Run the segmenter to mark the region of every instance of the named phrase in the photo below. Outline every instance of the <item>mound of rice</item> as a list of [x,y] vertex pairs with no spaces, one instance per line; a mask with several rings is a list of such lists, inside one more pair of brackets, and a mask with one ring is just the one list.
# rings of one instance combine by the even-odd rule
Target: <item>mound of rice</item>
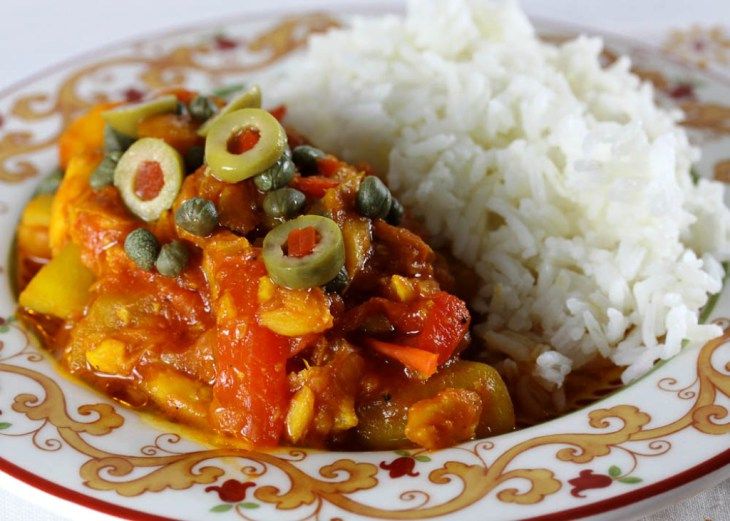
[[[320,146],[353,161],[369,161],[386,174],[390,187],[425,225],[432,237],[447,244],[455,256],[474,268],[480,279],[479,293],[472,306],[489,317],[474,330],[486,343],[521,361],[530,359],[542,380],[560,385],[566,374],[600,354],[626,369],[622,375],[626,383],[647,372],[657,360],[675,356],[685,342],[698,345],[722,333],[718,326],[698,324],[698,314],[710,294],[720,292],[724,273],[721,262],[730,259],[730,214],[723,201],[723,186],[712,181],[691,182],[690,166],[699,156],[677,123],[682,114],[660,108],[654,101],[652,86],[634,76],[625,57],[604,69],[599,60],[601,39],[581,37],[560,45],[543,44],[516,3],[492,0],[416,0],[409,2],[407,16],[358,19],[349,28],[313,38],[307,53],[271,76],[259,78],[270,103],[285,102],[289,108],[288,120]],[[536,351],[509,340],[512,332],[537,334],[545,345]]]

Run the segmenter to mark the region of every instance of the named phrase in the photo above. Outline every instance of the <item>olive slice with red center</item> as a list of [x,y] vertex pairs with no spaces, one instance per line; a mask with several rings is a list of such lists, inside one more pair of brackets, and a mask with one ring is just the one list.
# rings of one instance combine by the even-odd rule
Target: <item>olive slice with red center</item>
[[160,217],[163,212],[170,209],[180,189],[184,174],[183,159],[175,149],[159,138],[142,138],[134,143],[120,158],[114,171],[114,184],[118,189],[126,206],[137,216],[146,221],[152,221]]
[[259,174],[275,164],[284,152],[287,144],[286,134],[280,123],[268,112],[261,109],[250,108],[237,110],[224,115],[217,119],[210,129],[205,142],[205,161],[211,174],[223,182],[236,183]]
[[[284,223],[271,230],[266,236],[263,243],[263,259],[269,275],[274,282],[280,285],[295,289],[307,288],[324,285],[336,277],[344,265],[345,259],[345,248],[342,234],[338,225],[331,219],[315,215],[304,215]],[[296,246],[290,241],[297,240]]]

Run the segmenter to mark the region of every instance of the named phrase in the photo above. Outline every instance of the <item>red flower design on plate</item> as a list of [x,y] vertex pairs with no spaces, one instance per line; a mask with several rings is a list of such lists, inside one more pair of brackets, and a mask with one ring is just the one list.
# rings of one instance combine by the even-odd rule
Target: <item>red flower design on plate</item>
[[581,492],[591,489],[605,488],[611,485],[615,481],[626,484],[636,484],[642,481],[640,478],[634,476],[622,475],[622,470],[613,464],[608,470],[608,475],[595,473],[590,469],[581,470],[577,477],[567,481],[572,486],[571,493],[574,497],[583,498],[587,497]]
[[214,37],[214,44],[217,50],[227,50],[235,48],[239,45],[237,41],[223,34],[219,34]]
[[422,454],[411,455],[410,453],[404,450],[399,450],[395,452],[401,457],[399,457],[389,463],[384,461],[379,464],[380,468],[389,472],[389,478],[399,478],[405,476],[417,477],[420,473],[414,470],[416,462],[428,462],[432,460],[429,457]]
[[225,502],[233,503],[241,501],[246,498],[247,490],[252,487],[255,487],[255,483],[250,481],[245,482],[241,482],[234,479],[228,479],[220,486],[209,486],[205,488],[206,492],[216,491],[221,500]]
[[140,90],[132,87],[126,89],[123,93],[125,100],[126,101],[131,103],[141,101],[144,96],[144,92]]

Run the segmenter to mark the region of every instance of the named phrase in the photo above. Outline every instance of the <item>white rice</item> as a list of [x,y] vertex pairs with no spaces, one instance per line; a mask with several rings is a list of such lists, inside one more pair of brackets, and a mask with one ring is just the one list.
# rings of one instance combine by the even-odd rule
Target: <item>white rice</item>
[[[685,341],[695,346],[722,333],[716,325],[698,325],[698,314],[710,294],[720,292],[723,274],[721,262],[730,259],[730,213],[723,202],[723,186],[707,179],[694,186],[688,170],[699,155],[677,123],[681,114],[660,108],[654,101],[652,87],[629,72],[630,62],[624,57],[605,69],[600,65],[601,39],[581,37],[558,46],[540,42],[524,13],[514,2],[491,0],[411,0],[405,19],[393,16],[355,20],[351,27],[313,38],[306,53],[272,76],[260,78],[269,103],[287,102],[290,122],[321,146],[353,161],[367,160],[386,174],[390,187],[425,224],[432,237],[444,240],[454,255],[474,268],[480,279],[479,293],[472,306],[489,317],[475,329],[490,346],[502,330],[537,333],[545,346],[532,353],[536,375],[560,386],[566,374],[599,354],[626,368],[622,378],[628,382],[647,372],[657,360],[675,356]],[[519,360],[509,343],[497,347]]]

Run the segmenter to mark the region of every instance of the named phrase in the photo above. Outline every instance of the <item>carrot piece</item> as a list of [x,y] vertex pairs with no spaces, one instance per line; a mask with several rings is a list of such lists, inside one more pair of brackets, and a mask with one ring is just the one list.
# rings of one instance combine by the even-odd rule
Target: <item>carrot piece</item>
[[408,368],[417,372],[424,377],[427,378],[431,376],[436,372],[439,358],[438,354],[416,348],[389,343],[369,338],[366,342],[371,348],[383,355],[398,361]]
[[318,242],[316,229],[312,226],[308,226],[300,229],[295,229],[290,232],[287,239],[287,256],[298,258],[304,257],[312,253]]
[[320,176],[311,176],[307,177],[295,177],[292,181],[291,185],[298,190],[302,192],[307,196],[320,198],[324,196],[327,190],[338,186],[340,182],[336,180]]
[[322,175],[326,177],[332,177],[339,170],[342,165],[341,161],[332,155],[328,155],[324,157],[317,160],[318,171]]
[[247,128],[234,134],[229,140],[227,144],[228,151],[233,154],[241,154],[253,148],[258,142],[260,138],[260,133],[255,129]]

